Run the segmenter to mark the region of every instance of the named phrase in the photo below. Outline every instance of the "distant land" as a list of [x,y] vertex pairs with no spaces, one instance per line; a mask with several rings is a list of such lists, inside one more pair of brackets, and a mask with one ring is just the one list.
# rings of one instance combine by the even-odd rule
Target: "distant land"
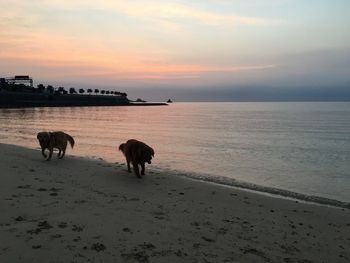
[[184,102],[241,102],[288,101],[350,101],[350,82],[349,85],[337,86],[332,87],[328,86],[324,87],[320,86],[291,87],[281,86],[275,86],[271,87],[265,86],[226,86],[190,87],[186,88],[180,87],[167,88],[159,87],[135,88],[129,88],[127,93],[133,96],[138,95],[147,100],[151,99],[158,101],[165,101],[169,98],[177,102],[183,101]]
[[[0,78],[0,108],[34,107],[53,107],[76,106],[155,106],[168,105],[165,103],[150,103],[140,99],[135,102],[128,99],[126,93],[116,91],[93,89],[88,89],[86,90],[81,88],[77,90],[72,87],[67,90],[63,87],[58,87],[56,88],[50,85],[45,87],[43,84],[38,84],[36,88],[33,85],[33,79],[26,75],[18,75],[10,78]],[[86,91],[87,95],[83,95]]]

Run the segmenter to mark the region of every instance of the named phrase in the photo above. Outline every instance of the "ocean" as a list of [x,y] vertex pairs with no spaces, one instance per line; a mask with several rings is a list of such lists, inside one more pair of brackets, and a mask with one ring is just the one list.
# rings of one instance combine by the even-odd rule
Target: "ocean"
[[[0,142],[25,146],[35,148],[39,147],[36,137],[37,132],[61,130],[70,134],[76,139],[76,147],[67,150],[67,154],[99,158],[112,162],[125,162],[122,154],[118,150],[118,145],[132,138],[144,141],[155,149],[155,158],[150,168],[171,171],[177,174],[229,185],[235,185],[255,190],[289,196],[301,197],[306,200],[310,197],[318,199],[331,199],[350,203],[350,102],[240,102],[224,103],[212,103],[173,103],[168,106],[132,107],[81,107],[0,109]],[[38,161],[42,158],[38,152]]]

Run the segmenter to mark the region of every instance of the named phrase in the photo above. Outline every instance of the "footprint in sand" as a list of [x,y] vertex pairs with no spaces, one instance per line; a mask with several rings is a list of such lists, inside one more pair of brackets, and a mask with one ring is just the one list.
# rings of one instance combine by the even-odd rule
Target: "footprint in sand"
[[73,225],[72,230],[73,231],[78,232],[82,232],[84,229],[84,227],[75,225]]
[[268,261],[270,261],[265,254],[265,253],[254,248],[246,247],[248,248],[243,248],[239,249],[244,253],[242,254],[251,254],[262,258]]
[[27,185],[29,184],[25,185],[21,186],[22,185],[18,186],[17,187],[17,188],[22,189],[30,189],[31,187],[31,185]]
[[124,232],[132,233],[131,229],[127,227],[126,227],[121,230]]
[[91,250],[94,250],[98,252],[103,251],[107,248],[106,247],[104,244],[100,243],[95,243],[91,245]]
[[36,229],[28,230],[27,233],[32,235],[35,234],[36,235],[40,233],[41,231],[41,229],[37,228]]
[[67,227],[67,223],[65,222],[60,222],[58,225],[59,228],[66,228]]
[[33,244],[32,249],[40,249],[41,247],[41,245],[34,245]]
[[209,242],[214,242],[216,241],[212,238],[206,236],[202,236],[201,238],[206,241]]
[[142,244],[138,246],[141,247],[143,249],[152,250],[156,248],[153,244],[148,242],[145,242]]
[[50,229],[54,227],[52,226],[46,221],[43,221],[38,223],[38,228],[43,229]]
[[24,221],[24,218],[21,216],[19,216],[15,218],[15,221],[21,222],[19,221]]
[[160,211],[156,211],[151,213],[154,217],[155,218],[160,220],[164,220],[165,218],[165,213],[164,213]]
[[36,234],[36,235],[40,233],[41,233],[42,230],[47,230],[53,228],[53,226],[52,226],[46,221],[41,221],[43,222],[39,222],[36,229],[32,229],[27,231],[27,233],[32,234]]

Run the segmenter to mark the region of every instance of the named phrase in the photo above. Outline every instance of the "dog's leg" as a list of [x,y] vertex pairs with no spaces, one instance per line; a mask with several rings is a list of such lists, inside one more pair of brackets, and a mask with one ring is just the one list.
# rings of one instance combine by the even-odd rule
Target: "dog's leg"
[[58,158],[61,159],[65,156],[65,149],[63,149],[61,156]]
[[127,161],[127,166],[129,174],[131,171],[130,165],[130,161],[128,159]]
[[[63,147],[61,156],[58,158],[61,159],[65,156],[66,147]],[[60,151],[61,151],[61,150],[60,149]]]
[[145,174],[145,164],[143,161],[141,164],[141,175],[144,176]]
[[46,160],[47,156],[45,153],[45,149],[47,148],[42,148],[42,151],[41,152],[44,158],[45,158]]
[[57,157],[60,158],[61,153],[61,149],[59,147],[59,153],[58,151]]
[[133,168],[135,173],[138,178],[142,178],[140,174],[139,168],[137,163],[135,162],[131,163],[133,164]]
[[49,161],[52,157],[53,152],[53,148],[49,148],[49,152],[50,150],[48,158],[45,160]]

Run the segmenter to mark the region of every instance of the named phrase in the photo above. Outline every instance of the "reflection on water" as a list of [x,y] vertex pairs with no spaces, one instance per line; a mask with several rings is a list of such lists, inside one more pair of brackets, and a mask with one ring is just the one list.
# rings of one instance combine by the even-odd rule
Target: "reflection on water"
[[268,186],[282,188],[303,193],[350,201],[350,103],[174,103],[169,106],[155,107],[80,107],[48,108],[0,109],[0,142],[11,143],[38,148],[36,137],[37,131],[47,131],[62,130],[74,136],[76,143],[74,150],[67,149],[69,154],[100,157],[112,162],[125,160],[117,149],[119,144],[131,138],[142,140],[154,148],[156,152],[154,164],[160,167],[229,177]]

